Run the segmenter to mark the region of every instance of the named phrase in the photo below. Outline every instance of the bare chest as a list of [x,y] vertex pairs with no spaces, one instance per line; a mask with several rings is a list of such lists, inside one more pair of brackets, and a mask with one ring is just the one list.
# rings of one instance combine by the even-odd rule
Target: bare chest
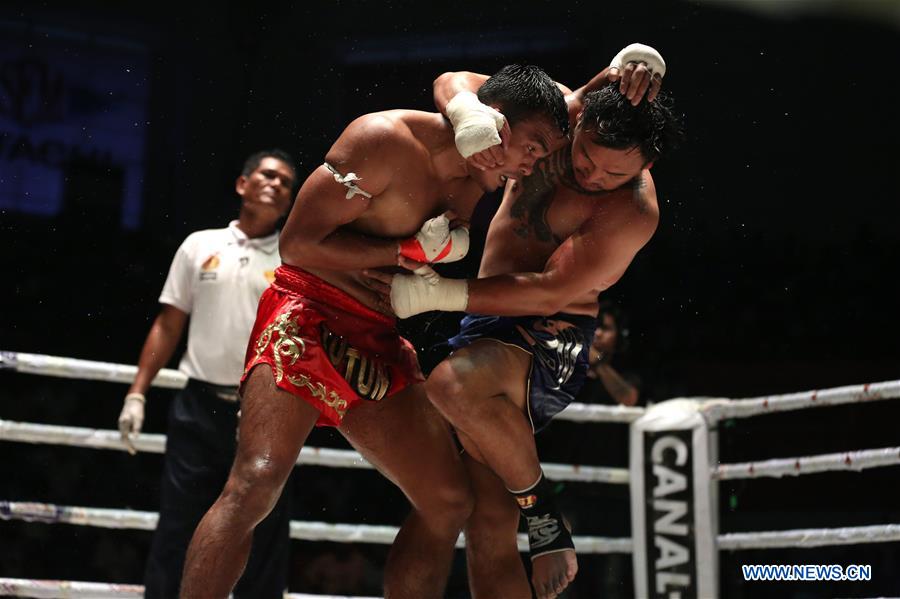
[[591,215],[592,198],[586,198],[568,190],[551,187],[545,189],[523,188],[514,186],[507,190],[500,208],[492,222],[488,234],[482,270],[483,275],[520,270],[540,271],[560,244],[576,232]]
[[354,221],[354,228],[362,232],[383,237],[407,237],[416,233],[425,221],[451,209],[464,218],[468,218],[480,194],[476,192],[464,182],[442,182],[436,178],[424,173],[401,178],[394,182],[380,194],[372,199],[369,209]]
[[543,184],[523,186],[515,183],[505,194],[498,216],[504,217],[507,227],[520,238],[536,243],[549,245],[554,248],[578,230],[582,225],[597,209],[600,198],[587,197],[560,185]]

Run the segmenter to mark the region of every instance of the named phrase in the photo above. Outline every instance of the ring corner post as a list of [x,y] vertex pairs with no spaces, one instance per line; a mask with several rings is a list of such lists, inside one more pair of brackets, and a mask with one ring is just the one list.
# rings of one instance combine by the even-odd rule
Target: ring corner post
[[716,452],[707,422],[700,412],[700,403],[694,400],[674,399],[652,406],[643,417],[631,424],[630,435],[631,506],[635,595],[640,598],[656,598],[706,599],[718,597],[718,554],[716,543],[718,514],[715,488],[710,476],[711,458]]

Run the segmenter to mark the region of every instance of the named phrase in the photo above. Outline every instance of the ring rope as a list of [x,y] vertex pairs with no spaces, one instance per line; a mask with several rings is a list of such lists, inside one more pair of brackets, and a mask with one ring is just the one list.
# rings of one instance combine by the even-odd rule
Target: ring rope
[[700,410],[711,424],[729,418],[743,418],[777,412],[871,401],[900,398],[900,380],[881,382],[787,394],[737,400],[727,399],[705,400]]
[[[23,373],[59,377],[122,383],[132,383],[137,372],[137,366],[20,352],[0,351],[0,369],[8,369]],[[606,422],[629,423],[641,417],[646,412],[644,408],[620,406],[591,405],[574,403],[555,416],[556,419],[577,422]],[[161,369],[152,384],[153,386],[173,389],[183,388],[187,383],[187,376],[177,370]]]
[[[127,451],[118,431],[17,422],[0,419],[0,440],[61,445]],[[629,471],[625,468],[547,463],[541,465],[549,479],[561,481],[599,482],[614,484],[629,484]],[[303,447],[297,459],[297,465],[305,465],[373,469],[371,465],[356,451],[313,447]],[[141,433],[134,441],[136,449],[143,452],[164,453],[166,435]]]
[[712,470],[711,477],[715,480],[727,480],[769,477],[797,476],[828,471],[861,471],[866,469],[896,465],[900,464],[900,447],[873,449],[791,458],[773,459],[757,462],[720,464]]
[[[137,366],[28,353],[5,351],[0,351],[0,369],[10,369],[22,373],[59,377],[122,383],[132,383],[137,373]],[[152,386],[178,389],[187,386],[187,377],[182,372],[170,369],[161,369],[152,382]]]
[[[781,411],[875,400],[900,398],[900,380],[745,399],[722,399],[705,401],[701,410],[712,423],[727,418],[741,418]],[[112,382],[131,383],[137,371],[136,366],[20,352],[2,351],[0,355],[0,368],[13,369],[19,372],[71,378],[80,378]],[[632,422],[645,413],[644,408],[621,406],[605,406],[574,403],[555,417],[559,419],[580,422]],[[178,371],[169,369],[162,369],[152,383],[156,386],[181,389],[186,383],[187,377]]]
[[[32,502],[16,502],[0,501],[0,519],[53,524],[57,523],[118,529],[153,530],[157,527],[158,516],[156,512],[60,505]],[[290,521],[290,537],[297,540],[338,542],[347,543],[363,542],[379,544],[391,544],[399,530],[397,526],[377,525],[337,524],[321,522]],[[631,553],[632,538],[613,538],[586,536],[573,536],[578,553]],[[528,535],[518,534],[519,551],[528,552]],[[460,534],[456,547],[465,547],[464,534]]]
[[620,405],[613,406],[588,404],[573,402],[552,418],[556,420],[562,420],[574,422],[593,422],[630,423],[642,417],[646,413],[646,408]]
[[722,534],[718,536],[718,549],[723,550],[730,550],[780,548],[805,548],[835,545],[843,545],[900,541],[900,523],[826,529],[810,529]]
[[[711,424],[727,418],[741,418],[782,411],[876,400],[900,398],[900,381],[885,382],[739,400],[719,399],[702,401],[701,411]],[[900,464],[900,448],[883,448],[833,454],[768,460],[761,462],[718,465],[709,472],[712,479],[722,480],[765,476],[780,477],[836,470],[859,470]],[[717,538],[718,550],[732,550],[784,547],[810,547],[899,541],[900,523],[868,526],[720,534]],[[0,518],[126,528],[153,529],[158,518],[157,513],[0,501]],[[9,368],[26,373],[130,383],[137,370],[135,366],[12,352],[0,352],[0,369]],[[97,448],[124,449],[117,432],[0,421],[0,439],[34,442],[47,442]],[[291,521],[291,538],[345,542],[392,543],[398,527]],[[55,586],[57,594],[71,588],[74,594],[25,595],[16,592],[15,596],[67,597],[72,596],[137,597],[142,590],[141,586],[59,581],[28,581],[0,578],[0,591],[10,593],[19,587],[26,592],[41,585]],[[572,404],[558,419],[580,422],[631,422],[643,415],[645,409]],[[297,463],[364,468],[369,467],[356,452],[309,447],[306,457],[302,452]],[[579,553],[631,553],[632,538],[574,537]],[[547,464],[565,469],[564,475],[594,471],[588,478],[568,479],[600,482],[593,478],[602,470],[607,478],[616,478],[624,471],[627,484],[627,470],[606,468]],[[153,385],[174,388],[183,387],[187,380],[181,372],[163,369]],[[164,435],[140,435],[135,444],[143,451],[163,452],[165,441]],[[518,535],[519,551],[528,551],[527,536]],[[95,585],[93,592],[80,593],[73,585]],[[314,595],[286,595],[290,597],[323,597]],[[462,547],[465,539],[461,534],[457,546]]]
[[77,598],[75,597],[106,599],[129,599],[143,597],[144,586],[138,585],[97,583],[93,582],[19,579],[9,578],[0,578],[0,596],[43,598]]
[[[5,596],[56,599],[82,598],[89,599],[141,599],[144,595],[144,587],[140,585],[99,583],[94,582],[0,578],[0,595]],[[359,597],[286,593],[284,599],[380,599],[375,597]]]
[[[717,537],[718,549],[725,550],[795,547],[800,548],[840,545],[900,541],[900,524],[881,524],[855,527],[803,529],[780,531],[764,531],[722,534]],[[154,530],[158,519],[156,512],[68,506],[31,502],[12,502],[0,501],[0,519],[47,523],[59,523],[120,529]],[[399,529],[393,526],[372,525],[336,524],[321,522],[290,521],[290,538],[298,540],[352,543],[361,542],[380,544],[391,544]],[[573,536],[578,553],[631,553],[632,538],[613,538],[586,536]],[[519,551],[528,551],[528,537],[521,533],[518,537]],[[456,547],[464,547],[464,535],[460,534]]]

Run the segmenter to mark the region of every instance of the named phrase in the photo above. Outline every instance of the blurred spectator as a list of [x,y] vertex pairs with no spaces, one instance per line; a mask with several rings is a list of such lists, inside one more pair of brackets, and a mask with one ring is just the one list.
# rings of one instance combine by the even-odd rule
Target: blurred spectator
[[576,401],[586,403],[620,404],[627,406],[634,406],[640,401],[640,379],[631,373],[622,374],[613,367],[612,360],[616,353],[623,354],[627,347],[628,337],[627,322],[622,311],[610,301],[604,300],[600,305],[598,316],[598,325],[592,343],[589,356],[590,366],[587,375],[588,379],[582,389]]

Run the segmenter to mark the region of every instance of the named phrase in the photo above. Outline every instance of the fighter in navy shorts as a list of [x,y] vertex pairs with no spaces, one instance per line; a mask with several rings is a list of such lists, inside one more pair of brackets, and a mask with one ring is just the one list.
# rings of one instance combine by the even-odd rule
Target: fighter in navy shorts
[[451,347],[456,350],[469,345],[479,339],[491,339],[520,348],[532,355],[532,364],[527,385],[527,413],[534,432],[539,431],[548,425],[552,418],[572,402],[585,381],[588,364],[588,353],[597,323],[596,317],[559,313],[549,317],[538,316],[508,317],[468,315],[462,319],[460,332],[449,340]]

